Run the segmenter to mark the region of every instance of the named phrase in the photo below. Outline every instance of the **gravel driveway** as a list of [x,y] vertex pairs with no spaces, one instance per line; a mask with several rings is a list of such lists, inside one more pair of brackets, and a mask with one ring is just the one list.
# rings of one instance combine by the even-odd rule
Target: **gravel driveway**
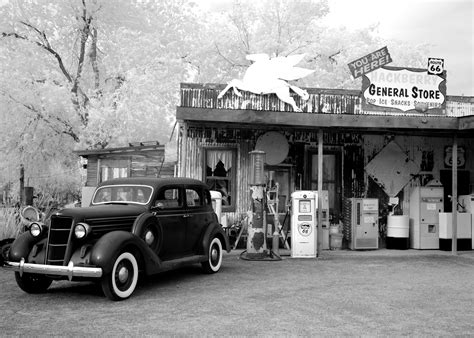
[[55,282],[45,295],[27,295],[16,286],[13,273],[0,270],[0,280],[2,287],[0,293],[1,304],[0,329],[1,335],[64,335],[83,336],[87,335],[128,336],[146,335],[175,336],[201,336],[205,335],[234,336],[273,336],[396,335],[434,335],[439,336],[474,335],[474,251],[465,252],[455,256],[449,252],[409,250],[380,250],[372,251],[324,251],[319,259],[293,259],[285,255],[281,261],[248,261],[239,259],[240,250],[226,255],[221,271],[214,275],[202,274],[199,265],[154,276],[143,281],[130,299],[120,302],[110,302],[93,283]]

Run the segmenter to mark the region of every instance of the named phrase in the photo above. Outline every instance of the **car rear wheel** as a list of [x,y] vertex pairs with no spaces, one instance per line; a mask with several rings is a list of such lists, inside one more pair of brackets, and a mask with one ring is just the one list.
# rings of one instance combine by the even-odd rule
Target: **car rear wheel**
[[115,301],[127,299],[135,290],[138,280],[138,265],[136,257],[131,252],[123,252],[115,260],[112,271],[103,278],[101,282],[102,289],[105,295],[110,299]]
[[208,260],[202,263],[203,270],[207,273],[214,273],[218,272],[221,266],[222,262],[222,245],[221,241],[218,237],[214,237],[209,245],[208,251],[209,255]]
[[21,276],[19,272],[15,272],[15,278],[18,286],[25,292],[33,294],[44,293],[52,283],[52,280],[42,275],[23,273]]

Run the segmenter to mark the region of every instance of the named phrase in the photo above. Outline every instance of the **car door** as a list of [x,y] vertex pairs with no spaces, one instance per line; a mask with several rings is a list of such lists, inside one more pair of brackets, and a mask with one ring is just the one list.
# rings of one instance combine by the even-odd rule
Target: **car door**
[[210,199],[210,194],[206,194],[204,187],[197,185],[190,185],[185,187],[187,215],[186,219],[187,223],[186,228],[186,234],[185,251],[191,253],[195,252],[199,247],[202,234],[204,230],[211,220],[211,216],[209,211]]
[[160,188],[156,196],[154,203],[160,223],[162,227],[163,241],[161,253],[159,255],[161,259],[166,260],[182,256],[185,250],[186,226],[185,200],[183,187],[180,185],[168,185]]

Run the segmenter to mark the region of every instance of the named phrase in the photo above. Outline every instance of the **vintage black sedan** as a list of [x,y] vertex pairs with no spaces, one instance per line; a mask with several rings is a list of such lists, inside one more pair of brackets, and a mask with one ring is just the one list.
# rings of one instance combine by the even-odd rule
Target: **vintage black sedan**
[[139,274],[148,275],[199,262],[206,273],[217,273],[222,265],[223,250],[230,251],[229,239],[222,228],[213,209],[210,193],[206,185],[200,181],[186,178],[125,178],[102,182],[95,191],[89,207],[63,209],[51,216],[49,227],[39,222],[32,222],[28,231],[19,236],[11,245],[4,268],[14,270],[17,283],[20,288],[29,293],[44,293],[54,280],[95,280],[100,282],[104,294],[111,300],[122,300],[130,297],[136,287]]

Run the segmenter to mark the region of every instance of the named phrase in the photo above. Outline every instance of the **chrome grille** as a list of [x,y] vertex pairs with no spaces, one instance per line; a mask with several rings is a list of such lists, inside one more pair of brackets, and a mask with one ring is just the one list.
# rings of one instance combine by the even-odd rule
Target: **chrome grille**
[[49,231],[48,246],[47,251],[46,264],[55,265],[64,265],[65,256],[69,240],[71,230],[73,222],[73,218],[66,217],[52,216],[51,221],[51,225]]

